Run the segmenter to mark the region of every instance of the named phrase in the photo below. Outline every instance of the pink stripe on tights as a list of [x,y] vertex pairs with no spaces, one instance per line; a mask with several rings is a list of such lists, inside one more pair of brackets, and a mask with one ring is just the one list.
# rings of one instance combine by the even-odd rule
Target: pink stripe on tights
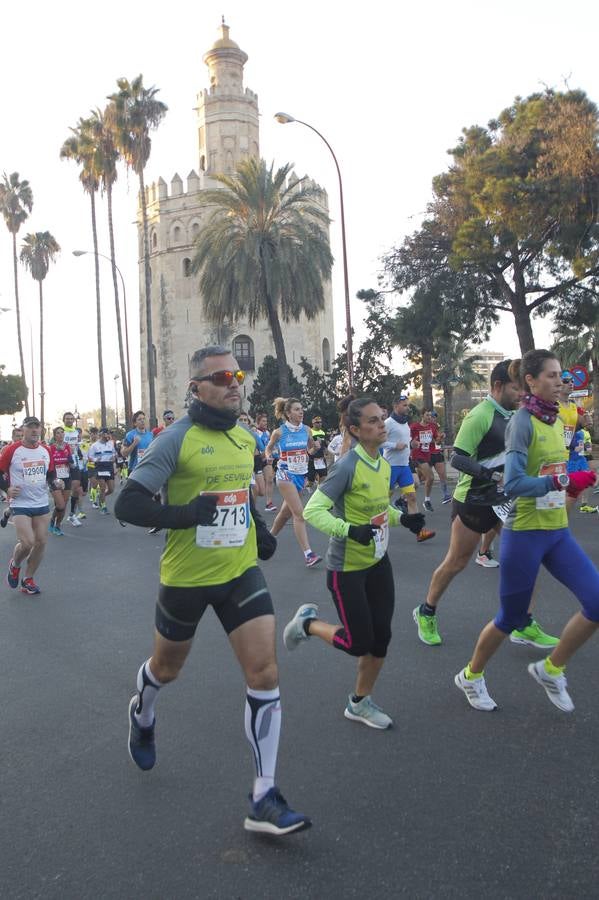
[[342,638],[336,633],[333,638],[333,643],[340,645],[348,650],[352,648],[352,641],[351,634],[347,620],[343,600],[340,592],[338,580],[338,572],[333,570],[333,588],[338,604],[343,627],[346,634],[346,639]]

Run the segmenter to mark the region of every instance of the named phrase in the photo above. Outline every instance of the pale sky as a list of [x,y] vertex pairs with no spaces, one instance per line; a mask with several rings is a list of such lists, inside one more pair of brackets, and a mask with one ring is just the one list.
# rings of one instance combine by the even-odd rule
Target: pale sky
[[[344,326],[343,293],[336,175],[327,149],[312,132],[298,125],[279,126],[272,117],[280,109],[307,121],[324,133],[336,152],[344,177],[350,292],[375,286],[380,255],[418,226],[431,193],[431,178],[448,166],[447,149],[455,145],[464,125],[485,124],[515,98],[549,86],[583,88],[595,102],[599,100],[596,42],[599,31],[599,6],[590,0],[523,0],[491,4],[465,0],[453,2],[334,4],[305,0],[300,4],[205,0],[201,3],[106,0],[101,6],[67,0],[54,5],[33,0],[26,8],[11,1],[2,8],[6,38],[0,56],[3,126],[0,136],[0,169],[30,180],[35,208],[20,232],[51,230],[63,251],[45,281],[46,417],[58,418],[66,408],[98,408],[93,257],[73,258],[72,249],[92,249],[88,198],[80,190],[76,164],[59,161],[59,149],[77,120],[116,89],[116,78],[143,73],[145,84],[157,86],[170,111],[154,136],[146,182],[198,169],[194,95],[208,84],[202,56],[214,41],[223,12],[233,38],[248,55],[244,83],[258,94],[261,116],[260,155],[279,164],[294,161],[298,175],[308,174],[328,189],[332,218],[331,235],[336,262],[333,285],[336,310],[336,345],[342,345]],[[133,370],[137,370],[139,355],[135,177],[121,170],[115,192],[116,260],[126,280]],[[114,377],[119,371],[110,264],[101,260],[104,313],[104,354],[107,403],[114,405]],[[37,375],[38,286],[23,269],[20,274],[26,366],[30,370],[29,321],[32,328]],[[10,235],[0,221],[0,307],[14,307]],[[19,372],[14,312],[0,313],[0,360],[9,372]],[[489,349],[518,354],[513,318],[507,316],[489,342]],[[103,204],[99,204],[99,250],[109,253]],[[538,346],[547,341],[548,323],[534,324]],[[361,303],[354,299],[351,313],[360,334]],[[139,378],[133,377],[134,408],[139,401]],[[1,437],[7,438],[10,419],[3,417]]]

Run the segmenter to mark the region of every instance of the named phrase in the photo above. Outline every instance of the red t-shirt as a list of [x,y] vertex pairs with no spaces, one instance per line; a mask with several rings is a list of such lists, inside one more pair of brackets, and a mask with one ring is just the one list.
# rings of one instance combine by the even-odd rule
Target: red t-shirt
[[431,452],[433,452],[435,441],[439,434],[438,426],[432,423],[427,424],[419,423],[410,423],[411,440],[418,440],[420,443],[420,447],[411,449],[411,456],[415,461],[430,462]]
[[155,437],[165,429],[164,425],[160,426],[158,426],[153,429],[152,430],[152,435]]
[[74,465],[71,451],[69,446],[66,443],[59,449],[56,444],[51,444],[49,448],[50,453],[50,457],[53,467],[56,471],[57,478],[64,480],[70,478],[70,470]]

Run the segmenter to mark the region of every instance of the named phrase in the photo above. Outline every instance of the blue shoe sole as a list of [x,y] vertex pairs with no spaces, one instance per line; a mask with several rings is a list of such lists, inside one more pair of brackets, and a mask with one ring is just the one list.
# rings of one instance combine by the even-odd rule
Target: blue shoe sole
[[[131,699],[129,706],[128,716],[129,720],[128,751],[130,757],[137,767],[143,771],[149,771],[154,767],[156,760],[155,749],[153,759],[149,760],[150,764],[142,765],[135,757],[131,747],[134,724],[133,712],[134,708],[137,704],[137,693]],[[135,723],[135,727],[140,727]]]

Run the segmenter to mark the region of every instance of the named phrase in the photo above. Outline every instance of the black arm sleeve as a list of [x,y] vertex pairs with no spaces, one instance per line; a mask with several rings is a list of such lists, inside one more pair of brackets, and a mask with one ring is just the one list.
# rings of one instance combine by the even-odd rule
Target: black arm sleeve
[[456,448],[450,459],[450,465],[458,471],[477,478],[490,480],[493,473],[491,470],[482,465],[476,460],[458,448]]
[[134,525],[170,529],[184,529],[192,527],[196,524],[193,508],[189,505],[175,506],[163,505],[153,499],[153,494],[139,483],[129,479],[117,498],[114,511],[116,518]]
[[258,556],[261,560],[266,560],[272,557],[277,547],[277,540],[270,532],[264,520],[256,509],[252,493],[250,491],[250,511],[256,527],[256,536]]

